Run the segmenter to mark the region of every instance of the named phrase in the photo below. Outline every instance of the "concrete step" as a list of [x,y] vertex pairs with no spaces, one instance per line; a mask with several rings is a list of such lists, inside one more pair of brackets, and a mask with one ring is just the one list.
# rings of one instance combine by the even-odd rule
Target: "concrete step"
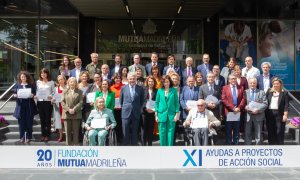
[[28,144],[24,143],[20,143],[19,140],[20,139],[10,139],[0,142],[0,145],[25,145],[42,146],[66,146],[65,141],[65,140],[61,142],[54,141],[42,142],[41,142],[37,140],[33,140],[29,143]]
[[[6,127],[8,130],[8,132],[19,132],[19,125],[15,124],[11,125],[9,125]],[[39,125],[33,125],[33,132],[37,132],[41,131],[41,126]],[[0,128],[0,133],[2,133],[1,129]]]
[[[0,111],[0,115],[14,114],[13,113],[15,109],[16,103],[15,101],[14,101],[9,101]],[[0,105],[1,105],[6,101],[0,101]]]
[[[3,140],[12,139],[19,139],[19,132],[9,132],[3,135]],[[40,140],[42,136],[41,133],[42,132],[33,132],[32,139]],[[51,140],[55,141],[56,140],[59,138],[59,134],[57,133],[51,133],[50,140],[51,142]]]
[[[9,122],[9,125],[18,125],[18,121],[14,116],[10,114],[11,115],[4,115],[5,120]],[[35,116],[33,121],[33,125],[37,125],[41,123],[40,122],[39,116]]]

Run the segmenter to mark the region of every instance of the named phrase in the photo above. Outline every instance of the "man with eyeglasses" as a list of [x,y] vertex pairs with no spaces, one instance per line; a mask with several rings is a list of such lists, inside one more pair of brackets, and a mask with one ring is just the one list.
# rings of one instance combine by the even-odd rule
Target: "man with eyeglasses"
[[209,131],[215,127],[219,126],[221,124],[220,122],[214,115],[210,110],[206,109],[206,105],[204,100],[200,98],[197,102],[197,108],[193,108],[190,110],[186,120],[183,125],[185,126],[183,127],[191,127],[194,134],[193,137],[194,145],[197,146],[204,146],[208,145],[208,137]]
[[237,78],[235,75],[231,74],[230,76],[229,74],[229,85],[224,86],[222,90],[221,100],[224,106],[225,110],[226,122],[225,121],[226,140],[226,144],[229,145],[238,145],[239,141],[240,123],[240,117],[241,112],[244,108],[246,103],[246,100],[244,94],[244,89],[239,86],[237,86]]
[[225,84],[226,86],[225,79],[221,74],[220,76],[220,69],[219,65],[215,65],[214,64],[213,69],[212,71],[215,77],[214,82],[216,85],[220,87],[221,90],[222,88]]

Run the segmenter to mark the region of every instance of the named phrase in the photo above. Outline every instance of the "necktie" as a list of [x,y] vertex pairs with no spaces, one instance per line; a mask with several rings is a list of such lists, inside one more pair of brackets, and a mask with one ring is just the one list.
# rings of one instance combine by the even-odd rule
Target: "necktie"
[[194,93],[193,88],[190,88],[190,98],[193,99],[194,95]]
[[209,85],[209,91],[210,95],[213,95],[213,90],[212,85]]
[[190,66],[189,68],[188,66],[188,76],[191,76]]
[[134,94],[135,94],[134,90],[134,86],[130,86],[131,88],[131,96],[132,102],[134,99]]
[[205,65],[206,69],[207,74],[209,71],[208,64]]
[[232,86],[233,93],[232,91],[233,95],[233,102],[234,106],[237,106],[237,99],[236,90],[236,86]]
[[253,90],[252,89],[251,101],[255,101],[255,96],[254,95],[255,91]]

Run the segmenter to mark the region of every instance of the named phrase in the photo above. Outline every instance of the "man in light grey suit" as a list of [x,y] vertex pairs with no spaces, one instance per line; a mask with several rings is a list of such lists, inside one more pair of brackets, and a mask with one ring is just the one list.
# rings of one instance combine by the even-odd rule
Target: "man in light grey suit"
[[219,86],[214,83],[215,77],[213,73],[212,72],[208,72],[206,77],[207,81],[208,82],[200,86],[198,98],[206,100],[206,99],[210,94],[218,99],[218,101],[214,103],[212,102],[206,102],[207,109],[212,111],[217,118],[220,119],[220,101],[221,91]]
[[[245,109],[247,111],[247,115],[245,125],[245,145],[251,145],[252,139],[252,125],[254,125],[255,144],[258,145],[262,144],[262,139],[263,141],[262,135],[261,137],[262,131],[263,122],[265,119],[265,114],[264,112],[268,105],[265,92],[262,90],[257,89],[257,80],[255,77],[249,79],[249,87],[250,88],[245,91],[245,95],[247,102]],[[252,101],[258,103],[260,103],[253,108],[251,105],[248,104]]]
[[142,87],[136,84],[137,78],[135,73],[129,72],[127,76],[129,84],[122,87],[120,95],[120,102],[122,109],[121,116],[122,120],[123,134],[123,145],[137,145],[138,139],[138,131],[141,113],[142,108],[144,100],[144,91]]
[[136,68],[138,67],[142,70],[143,78],[146,78],[147,75],[146,74],[145,66],[141,65],[140,62],[140,56],[137,54],[135,54],[133,58],[134,64],[128,67],[130,73],[131,72],[136,72]]

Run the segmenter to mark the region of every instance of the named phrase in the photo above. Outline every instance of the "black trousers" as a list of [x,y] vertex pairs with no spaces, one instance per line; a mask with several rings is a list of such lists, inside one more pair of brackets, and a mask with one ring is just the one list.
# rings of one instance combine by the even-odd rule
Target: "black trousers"
[[121,113],[121,109],[114,109],[114,116],[117,124],[115,128],[115,130],[117,138],[117,142],[120,143],[122,142],[123,137],[122,124]]
[[267,115],[266,120],[267,118],[266,124],[267,122],[268,137],[268,141],[270,145],[282,145],[284,144],[284,140],[285,122],[282,122],[283,118],[283,115],[278,114],[278,110],[267,110]]
[[143,136],[143,145],[147,146],[146,145],[148,144],[148,146],[152,146],[153,138],[153,134],[155,118],[155,113],[149,113],[146,111],[144,111],[143,116],[143,130],[144,128]]
[[41,126],[41,132],[43,137],[48,137],[50,136],[51,128],[51,117],[52,111],[53,109],[50,101],[38,101],[37,104],[37,106],[40,118]]

